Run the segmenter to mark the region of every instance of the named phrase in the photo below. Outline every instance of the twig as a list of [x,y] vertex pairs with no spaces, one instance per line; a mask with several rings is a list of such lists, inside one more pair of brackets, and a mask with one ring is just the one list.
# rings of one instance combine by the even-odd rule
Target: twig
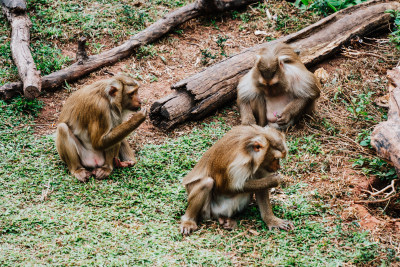
[[348,48],[343,48],[344,52],[341,54],[343,55],[350,58],[356,59],[360,56],[363,55],[376,57],[381,59],[385,61],[386,62],[388,62],[388,59],[382,56],[372,53],[368,52],[364,52],[358,51]]
[[381,194],[387,190],[387,189],[392,188],[392,191],[386,194],[386,198],[387,197],[392,194],[396,192],[395,188],[394,187],[395,184],[398,179],[395,179],[391,181],[391,184],[381,190],[376,192],[372,192],[368,190],[361,189],[361,191],[368,193],[372,196],[376,196],[380,194]]
[[42,191],[42,196],[41,194],[40,201],[42,202],[46,200],[47,200],[50,195],[54,190],[50,189],[51,188],[50,184],[51,182],[51,178],[48,182],[47,187],[46,185],[47,189]]
[[384,202],[389,201],[393,198],[394,198],[400,195],[400,193],[397,193],[397,194],[390,197],[384,199],[374,200],[358,200],[353,202],[356,204],[367,204],[380,203]]

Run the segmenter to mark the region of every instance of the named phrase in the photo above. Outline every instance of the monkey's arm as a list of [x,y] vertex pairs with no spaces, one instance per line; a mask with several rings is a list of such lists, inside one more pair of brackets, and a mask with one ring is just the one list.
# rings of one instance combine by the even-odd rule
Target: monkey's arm
[[306,98],[296,98],[286,105],[284,109],[280,115],[277,120],[277,123],[280,125],[288,124],[289,123],[299,115],[304,112],[305,108],[309,105],[310,105],[312,101],[310,99]]
[[[132,116],[129,120],[122,123],[114,128],[109,132],[99,138],[100,137],[92,136],[92,142],[93,148],[99,150],[103,150],[107,149],[120,142],[141,124],[145,120],[146,116],[146,110],[140,111],[132,115]],[[94,132],[96,131],[91,131]]]
[[242,190],[240,191],[247,192],[255,192],[261,190],[267,190],[268,188],[277,187],[283,180],[283,179],[280,174],[276,173],[271,173],[266,175],[266,177],[258,179],[253,179],[246,181]]
[[245,125],[256,124],[256,120],[252,110],[250,102],[238,101],[238,103],[240,110],[241,120],[241,124]]

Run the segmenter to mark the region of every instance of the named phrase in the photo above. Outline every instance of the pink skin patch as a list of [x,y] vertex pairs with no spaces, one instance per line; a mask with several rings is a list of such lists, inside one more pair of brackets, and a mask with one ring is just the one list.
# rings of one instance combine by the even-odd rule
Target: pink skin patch
[[278,112],[274,111],[273,114],[276,118],[277,117],[277,113]]

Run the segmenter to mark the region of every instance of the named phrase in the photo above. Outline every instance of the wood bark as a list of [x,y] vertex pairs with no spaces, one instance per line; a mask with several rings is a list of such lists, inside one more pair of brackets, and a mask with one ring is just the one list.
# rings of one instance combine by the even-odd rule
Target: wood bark
[[[198,0],[193,3],[178,9],[166,15],[155,23],[132,37],[127,41],[121,45],[97,55],[90,56],[84,60],[81,57],[77,62],[66,68],[42,77],[42,89],[53,90],[68,82],[73,81],[98,69],[105,66],[111,65],[122,59],[130,56],[138,47],[154,42],[175,27],[189,20],[209,12],[220,12],[257,2],[257,0]],[[0,87],[0,98],[6,99],[22,92],[22,82],[13,82]]]
[[34,98],[38,96],[41,90],[41,84],[40,73],[36,68],[29,46],[30,40],[30,28],[32,24],[26,12],[26,3],[22,0],[13,0],[11,1],[3,0],[3,4],[2,8],[4,13],[11,25],[12,32],[11,37],[11,46],[12,58],[18,69],[19,75],[22,81],[24,95],[28,98]]
[[388,71],[389,89],[389,103],[388,120],[384,122],[379,123],[374,129],[371,136],[371,145],[377,150],[377,154],[381,157],[392,162],[396,170],[399,177],[400,171],[400,67],[396,67],[395,69]]
[[26,12],[26,1],[20,0],[3,0],[1,1],[3,5],[4,6],[10,10],[14,12]]
[[169,129],[186,120],[196,120],[204,117],[211,112],[227,103],[231,103],[236,97],[236,87],[239,80],[253,65],[257,51],[276,42],[285,42],[300,50],[302,61],[309,67],[314,65],[337,52],[341,46],[347,43],[355,36],[364,36],[383,29],[388,30],[391,17],[385,11],[389,9],[400,10],[400,3],[396,1],[376,0],[348,8],[333,14],[297,32],[277,40],[259,45],[245,50],[179,82],[170,87],[176,90],[173,94],[167,96],[153,103],[150,112],[150,118],[153,124],[163,129]]

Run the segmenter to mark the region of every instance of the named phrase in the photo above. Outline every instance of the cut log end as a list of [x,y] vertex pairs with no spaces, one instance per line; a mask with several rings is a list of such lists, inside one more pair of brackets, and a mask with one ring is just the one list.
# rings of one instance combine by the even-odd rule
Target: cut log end
[[38,87],[34,86],[26,86],[28,87],[24,88],[24,96],[29,99],[33,99],[39,96],[40,95],[40,91]]

